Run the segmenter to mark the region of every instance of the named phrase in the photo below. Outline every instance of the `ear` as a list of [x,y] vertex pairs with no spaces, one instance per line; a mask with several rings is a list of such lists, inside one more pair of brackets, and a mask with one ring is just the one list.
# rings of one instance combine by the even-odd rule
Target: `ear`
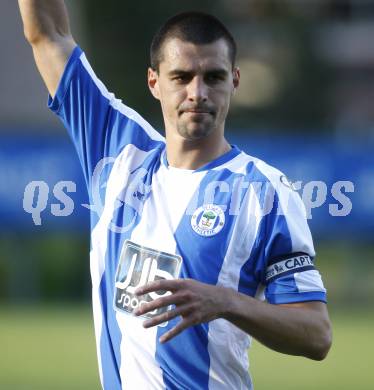
[[160,99],[160,95],[159,88],[158,79],[159,75],[158,75],[157,71],[149,67],[148,70],[148,86],[152,94],[155,98],[159,100]]
[[236,91],[239,86],[240,82],[240,71],[239,67],[234,67],[233,72],[233,85],[232,94],[235,94]]

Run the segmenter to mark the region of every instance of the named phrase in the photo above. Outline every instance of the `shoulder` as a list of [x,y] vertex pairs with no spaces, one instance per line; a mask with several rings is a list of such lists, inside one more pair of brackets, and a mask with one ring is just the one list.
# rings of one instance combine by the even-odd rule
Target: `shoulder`
[[240,159],[245,163],[245,173],[246,177],[250,180],[255,180],[268,183],[275,188],[280,188],[284,187],[288,189],[293,189],[292,183],[282,171],[270,164],[259,158],[250,155],[242,151],[240,155]]
[[292,183],[283,172],[270,164],[241,150],[234,145],[233,148],[237,153],[235,157],[213,169],[215,170],[228,171],[235,176],[241,176],[246,181],[250,183],[266,183],[270,186],[280,191],[284,190],[289,191],[295,189]]
[[303,208],[300,196],[292,182],[288,178],[285,173],[272,165],[259,158],[249,155],[245,152],[241,152],[241,159],[245,165],[245,172],[244,179],[248,184],[248,188],[254,191],[261,203],[271,202],[275,204],[279,204],[281,208],[302,210]]

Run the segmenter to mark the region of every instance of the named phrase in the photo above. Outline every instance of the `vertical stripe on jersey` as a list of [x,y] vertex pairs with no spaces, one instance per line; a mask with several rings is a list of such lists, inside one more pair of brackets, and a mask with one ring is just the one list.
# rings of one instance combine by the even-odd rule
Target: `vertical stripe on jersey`
[[[159,368],[155,365],[154,358],[154,349],[151,345],[155,337],[151,333],[155,333],[155,329],[144,329],[142,325],[144,318],[137,318],[132,315],[118,311],[116,314],[116,320],[122,332],[122,338],[118,346],[121,356],[121,361],[118,365],[122,381],[122,385],[124,389],[130,389],[134,388],[143,389],[149,388],[160,389],[160,381],[161,375],[156,375]],[[149,159],[149,164],[143,164],[141,168],[147,172],[147,180],[145,184],[149,187],[152,183],[152,192],[148,194],[144,202],[141,217],[131,231],[127,233],[125,239],[129,238],[133,241],[141,245],[150,246],[145,239],[139,239],[138,233],[144,225],[148,226],[152,219],[148,212],[148,205],[153,195],[154,182],[155,176],[153,176],[160,168],[160,152],[157,160],[157,164],[152,165],[152,155]]]
[[[173,339],[162,345],[157,342],[156,358],[163,370],[164,383],[168,389],[177,389],[181,388],[192,389],[208,389],[209,381],[210,358],[208,348],[208,341],[209,323],[204,323],[185,330]],[[215,285],[230,241],[234,224],[235,216],[229,214],[229,206],[225,213],[225,225],[218,234],[210,237],[204,237],[197,234],[191,227],[191,215],[185,212],[174,235],[177,246],[176,251],[184,259],[181,271],[181,278],[191,278],[206,283]],[[236,176],[230,170],[212,170],[206,172],[196,192],[187,208],[192,213],[206,202],[206,192],[207,186],[216,181],[226,183],[227,187],[220,190],[216,189],[214,196],[210,201],[216,205],[223,205],[230,204],[231,189]],[[182,319],[179,318],[169,321],[168,326],[158,328],[157,338],[176,325]],[[201,173],[196,171],[195,175]]]
[[[284,216],[292,245],[292,252],[299,252],[308,253],[313,258],[315,254],[311,233],[307,223],[305,207],[298,193],[297,192],[285,187],[280,181],[282,173],[266,164],[262,161],[258,160],[256,164],[258,168],[268,179],[273,187],[275,188],[277,196],[279,200],[279,207],[278,214]],[[278,254],[274,253],[271,257],[274,257]]]
[[[233,191],[234,196],[241,196],[233,201],[237,203],[231,209],[237,213],[237,219],[232,236],[238,238],[234,240],[230,239],[226,254],[220,272],[217,284],[229,288],[238,289],[241,268],[248,258],[252,248],[260,217],[259,203],[254,191],[242,191],[246,186],[246,171],[254,164],[248,156],[241,154],[230,168],[235,170],[237,178],[236,187]],[[252,390],[252,383],[248,371],[249,365],[247,352],[250,342],[249,336],[244,332],[229,322],[223,319],[218,319],[209,323],[209,352],[210,358],[209,389],[217,390],[231,388],[241,390]],[[245,203],[248,207],[241,208]]]
[[[258,286],[262,279],[262,268],[264,265],[264,259],[263,252],[265,243],[263,238],[266,237],[265,233],[267,226],[271,226],[271,222],[277,209],[275,203],[269,212],[264,218],[263,214],[265,209],[269,206],[267,202],[267,194],[268,190],[271,199],[274,193],[274,197],[271,201],[278,202],[275,193],[271,192],[268,179],[257,168],[252,162],[247,165],[247,179],[250,183],[248,190],[251,194],[252,200],[252,204],[249,208],[253,207],[254,211],[257,216],[257,227],[252,232],[252,243],[248,243],[250,246],[250,254],[247,260],[242,266],[240,270],[240,277],[238,285],[238,291],[249,296],[255,296]],[[251,209],[247,210],[251,213]]]
[[[170,170],[162,165],[153,179],[152,188],[152,193],[145,203],[141,220],[132,233],[131,240],[139,244],[170,253],[176,253],[174,232],[180,221],[195,190],[204,174],[191,174],[182,170]],[[142,327],[143,318],[136,318],[119,314],[118,318],[124,330],[121,346],[122,356],[121,369],[124,379],[124,387],[130,389],[134,388],[143,389],[156,389],[173,388],[165,377],[155,358],[158,333],[157,327],[146,329]],[[181,194],[180,188],[186,188]],[[182,388],[180,382],[178,388]],[[156,221],[157,229],[154,221]]]
[[[256,239],[255,244],[248,260],[241,269],[241,280],[239,286],[239,291],[247,294],[254,297],[260,283],[265,284],[265,273],[267,261],[272,258],[286,254],[291,254],[293,251],[292,243],[285,216],[277,215],[277,211],[279,203],[279,199],[276,193],[274,199],[274,206],[271,212],[263,217],[260,223]],[[265,295],[268,300],[274,291],[270,292],[273,282],[266,286]],[[296,285],[292,276],[287,281],[288,287],[293,289]]]
[[[93,301],[99,368],[102,384],[105,389],[121,389],[121,382],[118,370],[121,359],[119,347],[121,338],[121,332],[116,321],[112,305],[113,296],[114,276],[117,263],[110,263],[111,258],[118,259],[119,256],[115,256],[115,251],[119,249],[122,241],[126,238],[126,234],[109,234],[109,230],[114,219],[120,209],[114,209],[118,203],[117,199],[121,199],[121,194],[128,183],[131,173],[128,167],[138,166],[148,160],[152,160],[151,156],[158,151],[151,153],[144,152],[131,145],[127,145],[115,161],[107,182],[106,201],[102,214],[92,232],[91,268]],[[109,236],[114,237],[111,241],[107,240]],[[112,255],[108,258],[109,251]]]

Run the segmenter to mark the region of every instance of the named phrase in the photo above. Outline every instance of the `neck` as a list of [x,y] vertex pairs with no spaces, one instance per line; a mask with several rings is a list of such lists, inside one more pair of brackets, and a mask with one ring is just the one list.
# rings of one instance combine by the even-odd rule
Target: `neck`
[[195,170],[205,165],[211,161],[219,157],[229,151],[231,147],[222,134],[218,137],[214,134],[205,138],[197,140],[187,140],[178,135],[176,136],[170,135],[169,138],[167,133],[166,140],[166,149],[168,162],[170,166],[177,168]]

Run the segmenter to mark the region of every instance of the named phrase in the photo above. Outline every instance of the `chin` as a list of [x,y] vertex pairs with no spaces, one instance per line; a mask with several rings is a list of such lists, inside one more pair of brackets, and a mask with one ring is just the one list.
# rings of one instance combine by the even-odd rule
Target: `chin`
[[202,139],[207,137],[213,132],[213,128],[210,126],[197,125],[195,124],[196,125],[178,127],[178,133],[184,138],[188,140],[197,140]]

